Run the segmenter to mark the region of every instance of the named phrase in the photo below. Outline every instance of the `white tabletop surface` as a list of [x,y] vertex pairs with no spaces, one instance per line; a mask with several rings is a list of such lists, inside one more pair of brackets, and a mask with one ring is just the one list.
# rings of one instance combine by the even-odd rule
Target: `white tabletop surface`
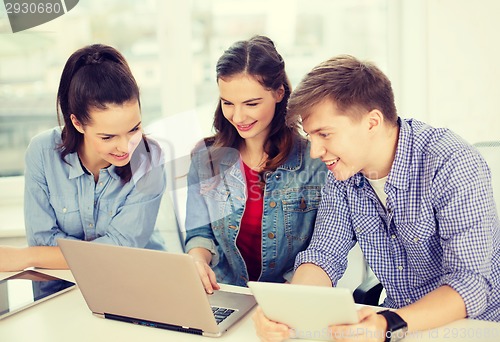
[[[118,342],[127,341],[177,341],[258,341],[254,330],[253,323],[249,314],[234,326],[220,338],[212,338],[165,330],[146,327],[99,318],[91,314],[79,290],[75,289],[5,318],[0,321],[0,342],[21,342],[70,341],[74,342],[85,341],[106,341],[110,340]],[[472,320],[461,320],[437,329],[413,334],[406,337],[404,341],[487,341],[496,342],[500,341],[500,323]],[[73,281],[72,272],[61,270],[46,270],[43,272]],[[248,289],[225,285],[222,285],[225,290],[248,293]],[[0,279],[4,278],[15,273],[0,273]]]

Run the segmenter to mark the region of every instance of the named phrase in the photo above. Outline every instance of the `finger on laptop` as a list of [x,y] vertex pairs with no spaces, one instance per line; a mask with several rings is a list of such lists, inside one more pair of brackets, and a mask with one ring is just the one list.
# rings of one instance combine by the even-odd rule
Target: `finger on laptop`
[[264,314],[261,308],[257,307],[256,311],[252,317],[256,331],[257,335],[262,342],[280,342],[290,338],[290,332],[288,326],[284,324],[271,321]]
[[207,273],[210,280],[210,282],[212,286],[213,290],[220,290],[220,287],[218,283],[217,284],[216,276],[213,270],[207,265],[208,269],[207,268]]
[[202,260],[199,259],[195,260],[195,261],[200,277],[201,280],[206,292],[209,294],[213,293],[214,289],[216,290],[220,289],[220,288],[216,281],[216,278],[215,274],[208,264]]

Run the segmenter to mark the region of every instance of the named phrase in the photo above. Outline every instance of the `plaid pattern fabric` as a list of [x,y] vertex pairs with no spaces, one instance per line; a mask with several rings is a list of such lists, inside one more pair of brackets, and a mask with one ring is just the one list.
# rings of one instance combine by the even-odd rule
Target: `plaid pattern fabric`
[[433,128],[417,120],[400,120],[399,140],[395,158],[384,189],[387,194],[387,211],[380,203],[368,181],[359,173],[345,181],[336,181],[331,173],[324,189],[313,236],[309,248],[297,256],[295,267],[303,263],[313,263],[322,268],[329,276],[334,286],[347,268],[347,253],[358,242],[368,262],[388,294],[383,306],[398,308],[414,302],[441,285],[448,285],[455,289],[464,299],[469,317],[493,320],[500,320],[500,225],[493,197],[490,172],[486,163],[476,150],[449,130]]

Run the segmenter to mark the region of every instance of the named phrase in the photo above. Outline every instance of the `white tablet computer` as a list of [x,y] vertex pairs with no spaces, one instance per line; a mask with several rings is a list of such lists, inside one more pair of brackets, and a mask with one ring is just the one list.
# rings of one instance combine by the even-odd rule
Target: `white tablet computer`
[[358,322],[357,310],[350,289],[340,288],[275,283],[257,282],[249,281],[248,285],[266,316],[273,321],[284,323],[294,330],[294,338],[325,340],[331,340],[332,337],[327,326],[335,324],[352,324]]
[[75,283],[62,279],[32,270],[26,270],[11,276],[0,281],[0,320],[22,310],[67,291],[75,288]]

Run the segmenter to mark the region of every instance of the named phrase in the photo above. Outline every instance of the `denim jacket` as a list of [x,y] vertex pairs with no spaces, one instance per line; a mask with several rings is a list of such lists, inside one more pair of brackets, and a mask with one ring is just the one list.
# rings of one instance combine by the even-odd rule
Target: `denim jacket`
[[[236,245],[241,221],[244,213],[247,194],[245,176],[238,151],[229,147],[218,165],[220,172],[214,175],[210,166],[208,150],[204,147],[194,152],[188,176],[188,189],[186,221],[186,251],[198,247],[207,248],[212,254],[211,266],[215,273],[218,282],[222,283],[245,286],[249,278],[245,262]],[[264,201],[262,223],[262,243],[261,247],[262,263],[259,281],[284,282],[286,273],[292,272],[296,254],[305,249],[310,241],[321,196],[321,188],[325,184],[327,172],[326,166],[319,160],[312,160],[309,155],[309,144],[305,139],[297,138],[286,162],[275,170],[265,175]]]

